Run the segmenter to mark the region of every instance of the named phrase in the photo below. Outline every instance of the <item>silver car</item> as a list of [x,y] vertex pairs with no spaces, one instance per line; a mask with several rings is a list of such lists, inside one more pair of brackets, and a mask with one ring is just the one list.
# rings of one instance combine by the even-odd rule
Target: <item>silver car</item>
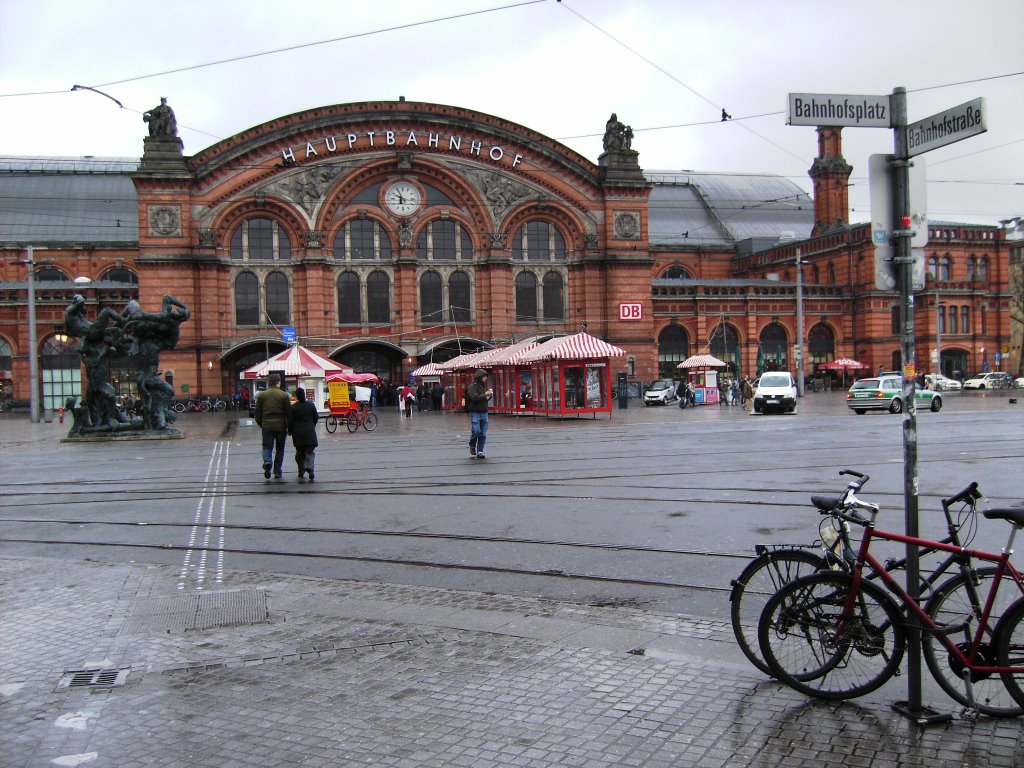
[[656,380],[645,393],[643,400],[645,406],[656,405],[665,405],[677,399],[676,391],[677,389],[677,382],[670,379]]

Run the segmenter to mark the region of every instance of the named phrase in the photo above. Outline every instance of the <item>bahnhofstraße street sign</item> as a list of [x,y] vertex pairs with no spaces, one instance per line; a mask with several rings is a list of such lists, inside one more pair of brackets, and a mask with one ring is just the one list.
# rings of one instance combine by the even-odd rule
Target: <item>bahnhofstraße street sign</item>
[[907,126],[907,144],[909,156],[915,156],[987,131],[985,98],[981,97],[936,114]]
[[833,126],[887,128],[891,127],[890,95],[862,95],[790,93],[788,101],[787,124],[809,126]]

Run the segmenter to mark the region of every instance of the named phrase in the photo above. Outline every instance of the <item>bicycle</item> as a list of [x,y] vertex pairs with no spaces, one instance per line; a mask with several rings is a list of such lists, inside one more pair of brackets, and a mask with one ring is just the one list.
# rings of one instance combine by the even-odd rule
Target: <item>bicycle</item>
[[187,411],[194,412],[204,412],[208,410],[209,406],[207,402],[203,400],[196,400],[191,398],[186,401],[174,401],[170,407],[177,413],[183,413]]
[[[754,666],[766,674],[773,675],[772,670],[760,654],[758,635],[758,620],[769,599],[784,585],[802,576],[818,571],[832,569],[848,570],[855,559],[847,524],[829,525],[831,518],[819,524],[820,539],[814,544],[803,546],[784,545],[770,546],[760,544],[755,547],[756,556],[731,583],[730,601],[731,607],[730,616],[734,634],[741,650]],[[973,540],[976,530],[977,503],[983,498],[977,483],[972,483],[961,492],[941,501],[948,534],[943,541],[961,547]],[[866,474],[844,469],[840,474],[854,477],[840,497],[812,496],[811,501],[821,514],[827,515],[846,506],[849,495],[858,493],[870,479]],[[936,592],[935,584],[955,565],[964,568],[964,558],[950,555],[920,581],[923,592]],[[885,562],[887,571],[905,569],[906,557]],[[934,553],[935,549],[925,548],[920,553],[921,557]],[[960,531],[969,526],[970,530],[965,542]],[[946,599],[951,601],[956,593],[952,592]]]
[[[844,506],[828,513],[842,522],[862,526],[864,533],[851,571],[822,571],[802,577],[783,586],[767,603],[760,618],[758,634],[761,653],[777,678],[806,695],[827,700],[845,700],[874,691],[898,673],[907,642],[905,617],[892,595],[916,618],[924,639],[924,656],[930,672],[943,690],[965,705],[963,717],[971,720],[980,712],[1001,716],[1019,714],[1024,702],[1024,597],[1012,602],[992,630],[990,626],[1002,582],[1008,576],[1024,596],[1024,579],[1010,561],[1014,537],[1024,525],[1024,509],[999,508],[982,511],[985,518],[1006,520],[1011,526],[1006,546],[999,554],[877,529],[878,506],[848,494]],[[869,550],[874,538],[949,553],[962,561],[962,557],[994,563],[993,570],[973,571],[969,568],[940,587],[925,607],[907,593]],[[953,619],[949,613],[937,610],[958,590],[966,593],[966,613]],[[864,577],[865,566],[882,581],[889,592]],[[960,672],[963,694],[952,685],[950,672]],[[977,590],[983,580],[992,582],[983,598]],[[962,634],[967,640],[956,644],[950,637]],[[982,691],[981,702],[975,694],[975,687]]]
[[360,402],[357,409],[349,413],[346,421],[346,425],[350,433],[355,433],[361,425],[366,431],[370,432],[376,429],[378,421],[376,414],[370,410],[366,403]]

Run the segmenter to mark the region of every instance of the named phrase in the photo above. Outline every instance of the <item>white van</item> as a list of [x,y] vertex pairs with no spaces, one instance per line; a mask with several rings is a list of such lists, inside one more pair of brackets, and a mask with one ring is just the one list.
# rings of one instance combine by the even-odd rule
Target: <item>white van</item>
[[754,394],[752,413],[757,414],[762,414],[776,411],[782,413],[798,414],[798,406],[797,399],[798,395],[796,382],[792,374],[785,371],[765,372],[760,378]]

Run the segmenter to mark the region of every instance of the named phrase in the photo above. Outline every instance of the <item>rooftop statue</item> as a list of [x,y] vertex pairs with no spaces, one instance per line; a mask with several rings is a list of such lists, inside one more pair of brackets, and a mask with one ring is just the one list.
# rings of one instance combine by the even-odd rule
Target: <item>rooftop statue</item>
[[177,126],[174,112],[167,104],[166,97],[161,97],[160,105],[144,113],[142,118],[148,125],[150,137],[177,137]]
[[603,146],[606,151],[618,151],[631,149],[633,134],[632,128],[624,124],[618,120],[616,113],[612,113],[606,124],[606,128],[603,140]]

